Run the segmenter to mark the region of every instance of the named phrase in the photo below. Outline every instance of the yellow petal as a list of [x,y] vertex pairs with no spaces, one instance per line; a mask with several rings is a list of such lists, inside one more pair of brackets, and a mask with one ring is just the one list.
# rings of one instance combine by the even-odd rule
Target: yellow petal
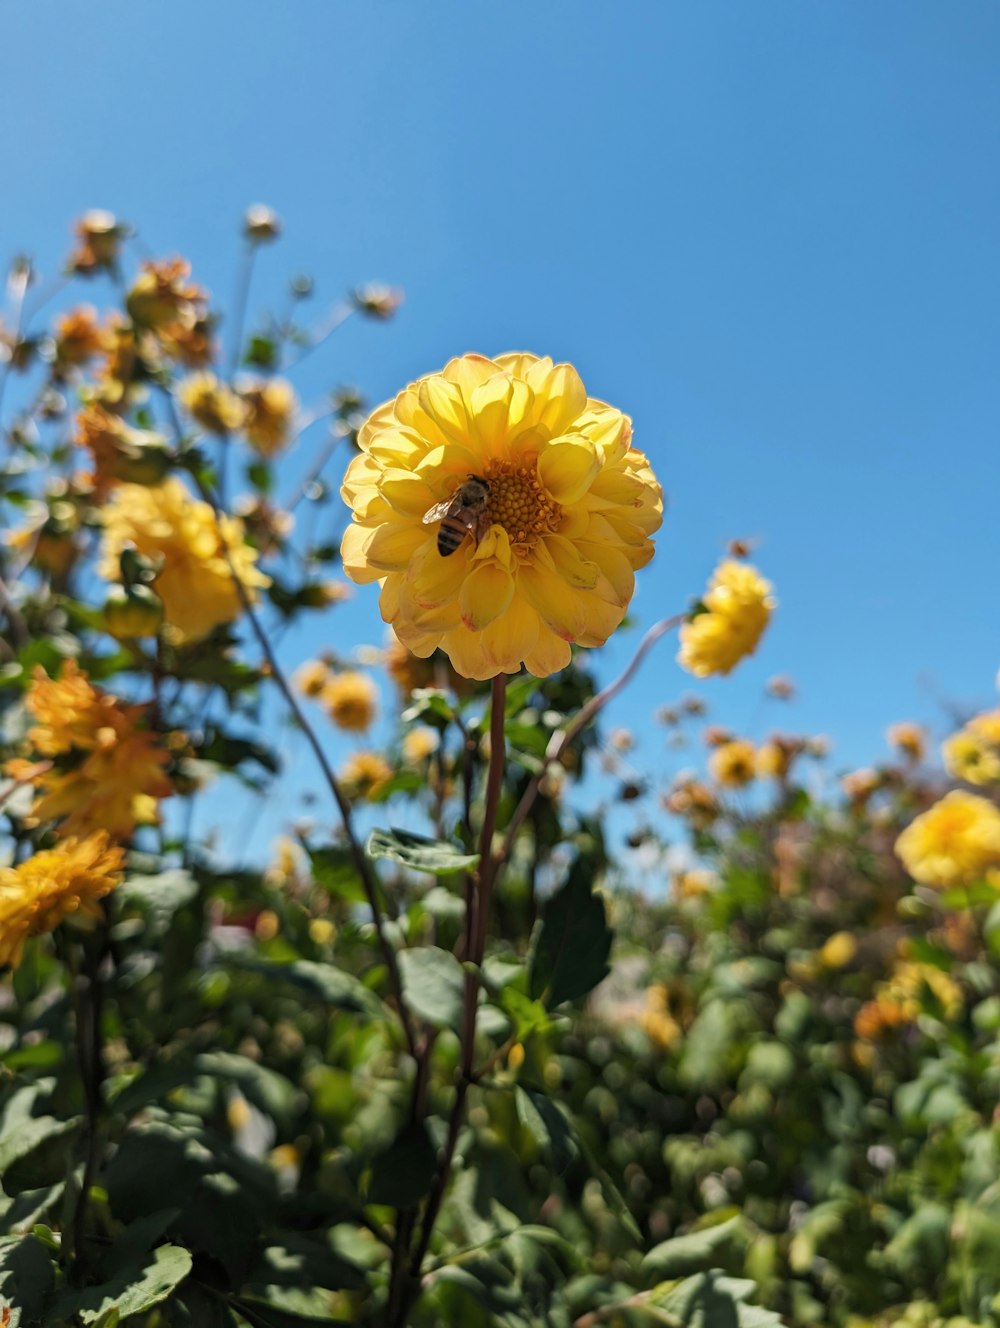
[[523,591],[528,600],[538,612],[543,622],[562,638],[568,641],[575,640],[583,625],[583,615],[579,600],[579,592],[573,591],[559,575],[531,561],[521,567],[518,574],[518,592]]
[[365,547],[365,554],[369,564],[381,572],[406,569],[418,549],[434,539],[427,528],[410,520],[385,522],[377,527]]
[[470,569],[471,558],[468,544],[464,545],[447,557],[442,557],[437,549],[435,536],[412,560],[405,577],[405,592],[421,608],[431,608],[456,600]]
[[539,361],[528,373],[527,380],[535,395],[536,405],[535,420],[548,431],[550,437],[559,436],[585,410],[587,402],[587,394],[579,375],[571,365],[560,364],[546,370],[544,361]]
[[591,589],[596,585],[600,572],[599,564],[584,559],[571,541],[560,535],[553,534],[545,537],[542,542],[546,551],[550,555],[556,572],[570,586],[580,589]]
[[379,570],[369,565],[366,550],[374,534],[373,530],[352,523],[345,531],[341,546],[341,556],[345,574],[358,584],[365,584],[379,579],[382,574]]
[[483,648],[499,672],[514,673],[519,671],[522,662],[535,648],[541,628],[538,613],[520,597],[514,597],[506,611],[484,629],[482,636]]
[[608,543],[594,543],[584,540],[577,543],[577,549],[581,556],[595,562],[612,587],[619,604],[626,607],[634,593],[635,579],[633,568],[628,559],[619,549]]
[[514,580],[510,573],[494,563],[481,563],[476,565],[462,585],[459,600],[462,621],[471,630],[480,631],[504,612],[512,600],[514,589]]
[[547,629],[544,624],[540,624],[539,636],[534,646],[524,660],[524,665],[529,672],[538,677],[545,677],[558,672],[569,664],[572,654],[569,644]]
[[591,486],[600,471],[600,458],[592,442],[581,435],[556,439],[541,450],[538,461],[539,475],[547,491],[555,501],[563,505],[569,505],[579,501]]
[[468,415],[460,389],[440,375],[434,375],[420,383],[419,394],[420,404],[436,423],[447,438],[458,444],[465,443],[469,434]]
[[445,633],[441,640],[441,646],[447,653],[455,669],[461,676],[483,681],[493,677],[500,671],[484,649],[482,633],[470,632],[465,626]]
[[419,476],[401,469],[385,470],[379,485],[381,494],[395,511],[404,515],[420,519],[437,501],[433,491]]

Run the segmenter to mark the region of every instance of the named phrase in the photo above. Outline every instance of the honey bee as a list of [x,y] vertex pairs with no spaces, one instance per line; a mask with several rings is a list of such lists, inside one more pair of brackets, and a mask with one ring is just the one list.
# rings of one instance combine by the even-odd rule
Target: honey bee
[[490,494],[489,481],[471,474],[453,495],[431,507],[422,518],[424,524],[441,523],[437,535],[437,549],[442,557],[450,556],[461,546],[467,534],[472,534],[477,546],[485,530],[485,513]]

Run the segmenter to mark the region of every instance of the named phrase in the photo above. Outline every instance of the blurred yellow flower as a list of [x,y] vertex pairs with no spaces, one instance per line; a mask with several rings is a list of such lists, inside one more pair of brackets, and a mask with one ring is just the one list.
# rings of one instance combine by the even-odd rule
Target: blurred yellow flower
[[883,778],[879,771],[872,768],[863,768],[844,775],[840,782],[842,790],[856,808],[862,807],[882,785]]
[[57,371],[81,365],[104,348],[104,334],[98,323],[96,310],[90,305],[78,307],[59,317],[55,324],[55,353]]
[[886,733],[886,737],[890,746],[896,748],[910,761],[918,762],[923,759],[925,752],[925,730],[918,724],[911,722],[901,722],[889,727]]
[[880,989],[884,995],[899,1002],[913,1020],[919,1013],[927,992],[938,1002],[946,1019],[955,1019],[961,1013],[964,1003],[962,989],[949,974],[939,967],[928,963],[905,960],[896,964],[888,980]]
[[25,697],[26,708],[36,722],[26,736],[31,759],[19,758],[6,762],[7,773],[32,785],[39,791],[30,811],[33,822],[62,821],[64,832],[76,835],[103,828],[115,839],[127,839],[139,824],[156,823],[159,801],[174,792],[164,770],[171,759],[154,732],[143,726],[147,716],[146,706],[128,706],[94,686],[73,659],[64,664],[60,678],[48,678],[39,666]]
[[774,736],[758,748],[755,755],[756,774],[762,778],[772,778],[779,781],[786,780],[796,757],[802,750],[803,743],[797,739]]
[[756,754],[753,746],[749,741],[736,739],[725,743],[715,748],[709,760],[709,768],[715,780],[724,787],[738,788],[746,786],[756,777]]
[[200,640],[221,624],[227,623],[238,617],[243,607],[230,570],[230,561],[252,603],[259,588],[269,585],[270,579],[256,568],[256,551],[245,543],[242,522],[222,514],[218,519],[209,504],[193,499],[179,479],[171,478],[155,488],[124,483],[116,488],[103,513],[104,534],[101,574],[110,581],[118,580],[120,554],[127,546],[134,545],[137,551],[161,566],[152,585],[163,602],[168,633],[178,645]]
[[297,398],[290,384],[282,379],[255,380],[237,385],[244,412],[243,428],[250,445],[263,456],[272,457],[289,443],[297,406]]
[[149,332],[165,354],[192,367],[204,365],[212,358],[211,323],[207,313],[207,294],[201,287],[188,281],[191,266],[182,258],[143,262],[139,275],[126,297],[126,307],[129,315],[140,332]]
[[0,868],[0,965],[19,967],[27,938],[51,931],[66,918],[75,915],[100,917],[99,901],[121,882],[125,851],[110,844],[107,833],[98,831],[83,839],[69,837],[52,849],[40,851],[15,868]]
[[364,733],[371,725],[377,712],[378,690],[372,679],[366,674],[353,670],[346,670],[333,675],[325,685],[320,698],[334,724],[345,732]]
[[402,741],[402,752],[405,762],[412,766],[420,765],[439,749],[441,739],[440,732],[428,726],[419,726],[408,731]]
[[697,677],[728,673],[746,656],[753,653],[768,623],[776,602],[771,593],[772,587],[752,566],[727,559],[716,570],[703,600],[704,610],[680,628],[681,648],[678,655],[679,664]]
[[78,241],[76,249],[69,256],[69,266],[77,275],[88,276],[99,270],[112,267],[116,261],[124,229],[111,212],[95,209],[84,214],[74,226],[74,232]]
[[392,777],[393,773],[391,766],[379,754],[369,751],[361,751],[350,756],[340,772],[339,777],[345,794],[352,799],[361,800],[375,797]]
[[961,730],[945,741],[942,747],[943,758],[947,769],[954,777],[976,785],[984,785],[1000,781],[1000,710],[981,713],[969,721]]
[[850,931],[842,931],[832,934],[820,949],[818,953],[819,960],[823,967],[835,970],[844,968],[852,962],[857,954],[858,946],[856,937]]
[[93,472],[87,477],[95,493],[100,497],[116,482],[154,483],[162,481],[169,462],[164,439],[156,433],[131,427],[123,418],[97,401],[90,401],[82,408],[76,417],[73,444],[88,451],[93,461]]
[[243,401],[229,387],[210,372],[198,372],[184,379],[177,387],[177,395],[186,412],[206,430],[218,435],[224,435],[240,428],[246,417],[246,411]]
[[331,679],[331,671],[328,665],[320,659],[304,662],[294,674],[293,681],[298,691],[306,697],[315,699],[320,696]]
[[[491,359],[467,354],[412,385],[374,412],[358,435],[360,454],[348,467],[342,492],[354,516],[341,545],[346,574],[358,583],[381,583],[380,612],[410,651],[425,658],[440,646],[461,675],[480,680],[521,669],[543,677],[567,666],[573,645],[602,645],[622,621],[634,589],[634,572],[653,556],[651,536],[661,524],[662,495],[645,456],[631,447],[631,423],[624,414],[588,396],[574,368],[518,353]],[[475,480],[454,523],[459,545],[439,552],[440,510]]]
[[968,885],[983,879],[989,869],[1000,868],[1000,810],[985,798],[957,790],[948,794],[912,822],[896,840],[896,852],[913,879],[925,885],[946,888]]

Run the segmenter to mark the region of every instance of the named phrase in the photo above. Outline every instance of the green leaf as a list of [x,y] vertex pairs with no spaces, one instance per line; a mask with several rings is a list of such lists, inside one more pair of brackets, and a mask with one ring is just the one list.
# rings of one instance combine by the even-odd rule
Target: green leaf
[[745,1279],[730,1278],[713,1271],[689,1278],[677,1285],[668,1285],[654,1290],[647,1303],[665,1311],[677,1323],[687,1328],[780,1328],[783,1320],[777,1313],[746,1304],[746,1299],[756,1291],[754,1283]]
[[467,975],[453,953],[434,947],[423,947],[399,952],[399,964],[406,1003],[420,1018],[437,1027],[459,1029],[461,1022]]
[[589,869],[579,860],[570,871],[567,881],[547,902],[543,911],[541,927],[531,955],[529,982],[531,997],[543,1000],[549,1008],[586,995],[608,974],[612,933],[607,924],[603,900],[592,891]]
[[272,962],[241,953],[232,953],[222,957],[226,966],[291,986],[310,999],[345,1011],[382,1017],[387,1011],[379,998],[354,976],[332,965],[308,960],[299,960],[289,963]]
[[333,898],[353,903],[365,903],[365,894],[357,866],[350,849],[345,846],[335,845],[313,848],[303,843],[304,848],[310,860],[314,881]]
[[75,1314],[84,1325],[95,1325],[112,1310],[117,1310],[120,1319],[147,1312],[168,1297],[188,1275],[192,1266],[192,1258],[187,1250],[171,1245],[163,1245],[143,1260],[121,1271],[112,1279],[98,1286],[66,1292],[57,1298],[50,1312],[54,1317],[68,1318]]
[[6,1238],[0,1242],[0,1305],[11,1309],[10,1328],[42,1322],[44,1300],[54,1284],[54,1271],[50,1252],[43,1243],[33,1236]]
[[[314,1328],[317,1321],[315,1316],[290,1312],[265,1301],[245,1296],[238,1296],[231,1299],[232,1307],[254,1328]],[[326,1317],[320,1321],[328,1328],[350,1328],[351,1321],[337,1320]]]
[[515,1088],[515,1099],[518,1118],[542,1149],[550,1155],[554,1167],[560,1172],[579,1154],[572,1129],[564,1114],[556,1104],[540,1090],[520,1082]]
[[172,869],[156,875],[134,876],[126,880],[118,889],[115,896],[120,904],[137,907],[147,917],[153,936],[160,936],[169,926],[175,914],[193,900],[198,895],[198,883],[190,873],[182,869]]
[[389,831],[376,829],[370,835],[367,846],[367,853],[373,860],[385,856],[414,870],[440,876],[471,870],[479,864],[479,854],[465,854],[459,847],[445,841],[437,841],[406,831],[395,829]]
[[741,1216],[734,1216],[725,1221],[662,1242],[648,1251],[642,1261],[642,1268],[644,1272],[659,1279],[679,1278],[700,1270],[711,1264],[716,1253],[738,1235],[743,1225]]
[[424,1122],[413,1122],[406,1125],[386,1150],[374,1158],[368,1190],[368,1202],[400,1208],[415,1205],[429,1192],[437,1170],[437,1155]]

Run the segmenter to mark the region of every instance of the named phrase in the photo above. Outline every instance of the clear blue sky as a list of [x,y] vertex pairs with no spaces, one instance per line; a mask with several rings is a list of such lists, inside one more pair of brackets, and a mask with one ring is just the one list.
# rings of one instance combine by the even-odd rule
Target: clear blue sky
[[[835,735],[841,766],[879,756],[885,723],[908,716],[940,722],[939,698],[989,703],[1000,655],[1000,170],[1000,8],[991,0],[877,0],[644,3],[327,0],[106,1],[88,6],[35,0],[3,8],[0,65],[6,131],[0,139],[0,254],[28,247],[49,270],[65,250],[70,219],[87,207],[107,207],[135,223],[154,252],[182,251],[221,301],[232,291],[236,229],[246,203],[266,201],[284,217],[286,241],[264,255],[260,293],[267,298],[294,269],[315,274],[318,307],[348,285],[375,276],[405,287],[408,302],[393,325],[352,324],[298,383],[306,399],[336,380],[357,381],[375,401],[462,350],[528,349],[575,362],[592,392],[627,410],[669,496],[668,519],[634,605],[641,623],[677,608],[698,592],[728,537],[759,536],[758,562],[775,583],[782,607],[761,653],[730,681],[706,689],[722,720],[745,723],[767,676],[791,673],[802,699],[778,720]],[[664,648],[611,718],[635,726],[686,687]],[[373,594],[361,590],[330,633],[381,640]],[[623,639],[608,653],[607,672],[631,646]]]

